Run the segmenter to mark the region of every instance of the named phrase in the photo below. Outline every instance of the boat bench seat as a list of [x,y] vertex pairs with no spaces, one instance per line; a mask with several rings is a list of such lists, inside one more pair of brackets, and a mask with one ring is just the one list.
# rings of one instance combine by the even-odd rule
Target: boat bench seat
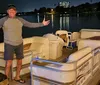
[[84,39],[96,36],[100,36],[100,30],[98,29],[83,29],[81,30],[80,31],[80,35],[81,33],[80,38],[83,39]]
[[100,30],[98,29],[82,29],[78,32],[73,32],[71,35],[72,39],[73,41],[73,39],[77,41],[76,45],[77,43],[77,47],[80,40],[89,39],[98,39],[98,37],[100,41]]

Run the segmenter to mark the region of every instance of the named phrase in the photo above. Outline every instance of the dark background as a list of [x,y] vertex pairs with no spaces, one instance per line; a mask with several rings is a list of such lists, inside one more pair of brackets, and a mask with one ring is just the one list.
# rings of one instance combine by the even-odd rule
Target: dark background
[[73,5],[76,6],[77,5],[87,3],[85,2],[92,3],[99,2],[100,0],[0,0],[0,12],[6,12],[6,11],[8,4],[15,4],[19,12],[26,12],[33,11],[35,8],[38,9],[42,7],[49,7],[53,8],[58,5],[59,2],[62,1],[66,1],[70,2],[70,5],[73,6]]

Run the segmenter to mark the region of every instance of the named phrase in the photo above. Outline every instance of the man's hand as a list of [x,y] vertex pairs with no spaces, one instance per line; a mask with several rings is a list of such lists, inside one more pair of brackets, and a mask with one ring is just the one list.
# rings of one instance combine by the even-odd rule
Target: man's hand
[[42,23],[43,23],[44,26],[47,26],[50,22],[50,20],[45,21],[45,18]]

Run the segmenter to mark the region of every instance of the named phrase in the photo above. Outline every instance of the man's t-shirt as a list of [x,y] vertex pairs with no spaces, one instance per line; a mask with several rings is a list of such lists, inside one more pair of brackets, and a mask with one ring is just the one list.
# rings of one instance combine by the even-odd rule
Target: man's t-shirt
[[22,18],[18,17],[12,18],[10,18],[7,16],[0,19],[0,29],[2,27],[3,28],[4,36],[4,43],[5,43],[16,46],[17,45],[21,44],[23,42],[22,35],[22,28],[23,26],[31,28],[41,27],[44,26],[42,23],[32,23],[27,21]]

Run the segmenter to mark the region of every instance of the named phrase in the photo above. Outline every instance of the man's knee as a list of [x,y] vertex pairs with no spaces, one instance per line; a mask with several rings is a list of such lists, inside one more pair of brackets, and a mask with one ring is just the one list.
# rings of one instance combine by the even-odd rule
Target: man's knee
[[17,65],[20,65],[18,66],[22,65],[22,59],[17,59]]
[[11,67],[12,63],[12,60],[7,60],[6,63],[6,67]]

